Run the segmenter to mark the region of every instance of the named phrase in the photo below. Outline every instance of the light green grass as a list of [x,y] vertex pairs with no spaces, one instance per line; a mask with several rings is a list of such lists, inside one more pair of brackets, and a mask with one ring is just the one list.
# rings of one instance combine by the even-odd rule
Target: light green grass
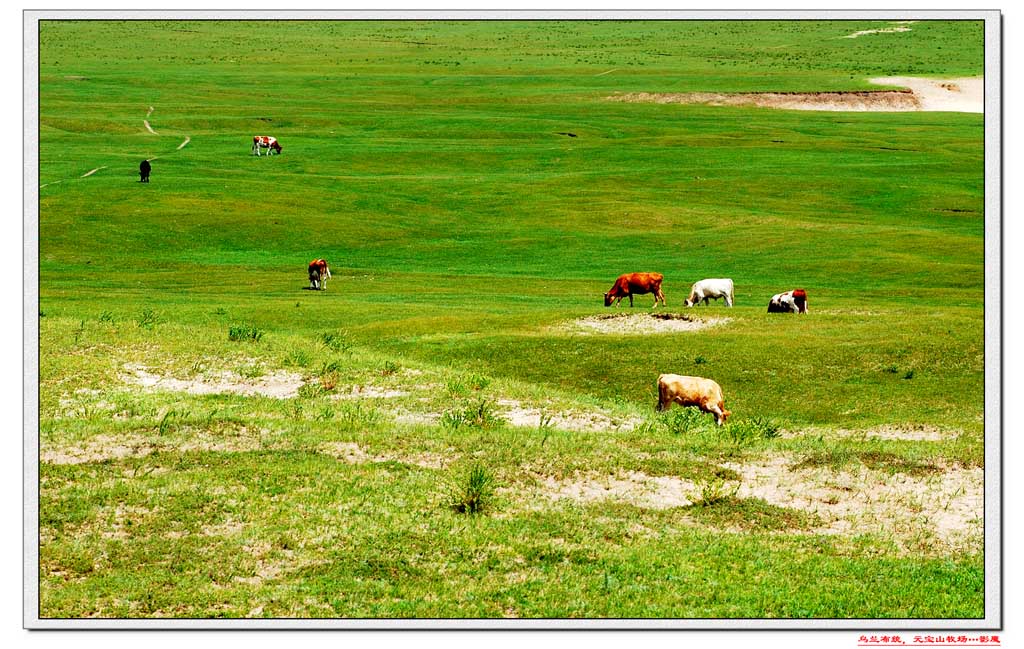
[[[951,113],[828,113],[620,103],[605,98],[619,92],[864,90],[877,75],[968,76],[982,73],[981,22],[920,21],[908,33],[841,39],[871,22],[276,22],[43,22],[40,33],[40,185],[40,215],[40,440],[44,453],[85,451],[88,462],[40,464],[40,602],[43,617],[750,617],[815,618],[980,617],[983,580],[981,548],[956,551],[928,539],[912,543],[888,530],[853,536],[825,535],[807,513],[750,498],[658,510],[623,501],[565,502],[537,494],[538,480],[641,473],[696,482],[738,479],[725,464],[787,455],[794,466],[920,476],[983,462],[983,116]],[[691,314],[732,320],[698,332],[651,335],[583,335],[562,325],[605,311],[601,295],[619,273],[662,271],[669,311],[678,312],[693,280],[733,277],[737,307],[694,308]],[[161,376],[210,381],[222,369],[251,382],[285,369],[305,382],[295,398],[147,391],[124,380],[138,364]],[[705,416],[654,413],[656,376],[663,372],[708,376],[721,383],[732,419],[721,431]],[[478,516],[455,511],[450,492],[476,465],[497,489]],[[832,433],[918,425],[946,432],[941,441],[890,441]],[[799,286],[809,290],[811,314],[789,318],[765,313],[770,295]],[[545,412],[548,421],[533,429],[493,420],[510,400]],[[602,412],[611,423],[599,432],[550,425],[554,414]],[[325,292],[306,291],[305,265],[316,256],[328,259],[334,276]],[[252,134],[278,136],[284,154],[268,158],[249,156]],[[402,391],[394,398],[340,398],[356,386]],[[138,184],[137,163],[155,155],[151,184]]]

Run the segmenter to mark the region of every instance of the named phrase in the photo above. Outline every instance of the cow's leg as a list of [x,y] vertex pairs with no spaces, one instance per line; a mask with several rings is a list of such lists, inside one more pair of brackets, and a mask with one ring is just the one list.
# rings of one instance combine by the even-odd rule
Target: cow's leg
[[629,293],[628,295],[631,309],[634,305],[634,298],[632,293]]

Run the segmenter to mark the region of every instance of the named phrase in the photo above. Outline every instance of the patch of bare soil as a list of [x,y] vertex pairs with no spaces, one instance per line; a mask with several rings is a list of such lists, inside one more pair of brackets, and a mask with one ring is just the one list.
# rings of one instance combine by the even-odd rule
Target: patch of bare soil
[[349,392],[336,394],[331,398],[338,399],[359,399],[364,398],[385,399],[398,398],[408,396],[409,392],[397,389],[388,389],[370,385],[361,386],[355,385],[350,388]]
[[[825,524],[814,531],[826,534],[888,534],[903,547],[969,548],[979,549],[983,536],[983,470],[979,468],[949,468],[940,474],[918,477],[897,473],[892,475],[862,467],[858,470],[837,472],[825,468],[790,470],[795,463],[791,457],[780,455],[749,463],[727,463],[722,466],[735,470],[741,477],[737,498],[760,498],[775,506],[815,513]],[[581,502],[613,500],[653,509],[689,506],[699,490],[694,482],[674,477],[656,477],[633,471],[611,476],[579,476],[565,480],[543,477],[538,478],[537,494],[551,502],[566,500]]]
[[578,319],[562,325],[561,329],[584,334],[650,334],[695,331],[728,323],[732,318],[703,318],[682,314],[663,312],[650,312],[646,313],[616,313],[599,315]]
[[662,509],[692,505],[688,495],[695,491],[695,484],[691,481],[670,477],[660,477],[650,476],[641,472],[630,471],[613,476],[591,477],[580,477],[575,480],[559,481],[549,477],[543,477],[539,479],[540,494],[551,501],[567,499],[580,502],[589,502],[612,499],[645,508]]
[[303,383],[301,375],[281,370],[255,378],[246,378],[229,371],[215,372],[196,379],[186,380],[163,376],[149,372],[146,367],[134,364],[127,364],[123,367],[131,373],[120,376],[125,382],[156,390],[182,391],[191,394],[215,394],[230,393],[251,396],[256,395],[282,399],[295,397]]
[[[931,79],[912,77],[881,77],[869,79],[872,84],[898,86],[899,90],[856,91],[844,92],[802,92],[716,93],[699,92],[687,93],[624,93],[611,96],[609,100],[633,103],[686,104],[700,104],[716,106],[743,106],[795,110],[899,112],[912,111],[958,112],[984,112],[984,81],[982,77],[947,79]],[[902,28],[892,28],[896,32]]]
[[958,112],[984,113],[984,79],[980,77],[947,79],[931,79],[912,77],[881,77],[869,79],[873,83],[880,85],[898,86],[908,88],[918,99],[921,111]]
[[233,452],[258,450],[265,447],[257,433],[244,427],[232,435],[213,435],[204,431],[197,431],[184,439],[169,438],[162,442],[156,441],[135,434],[117,435],[97,435],[79,443],[55,445],[43,442],[40,449],[40,463],[67,465],[145,457],[159,450],[172,450],[176,452],[206,451]]
[[695,92],[691,93],[630,93],[608,97],[612,100],[633,103],[686,104],[701,104],[713,106],[749,106],[753,107],[796,110],[839,111],[915,111],[921,109],[919,99],[909,90],[903,91],[810,92],[718,93]]
[[636,418],[613,418],[602,412],[596,411],[555,412],[535,407],[525,407],[518,401],[506,399],[499,399],[496,404],[502,407],[501,416],[514,426],[538,428],[542,425],[561,430],[598,432],[619,430],[628,431],[643,422]]
[[907,32],[911,31],[911,28],[902,26],[898,26],[896,27],[884,28],[858,31],[843,37],[850,39],[857,38],[861,36],[875,34],[894,33]]
[[433,469],[441,469],[451,461],[451,457],[426,452],[410,455],[389,454],[374,456],[367,453],[357,444],[353,442],[325,442],[319,447],[322,452],[350,464],[393,461]]

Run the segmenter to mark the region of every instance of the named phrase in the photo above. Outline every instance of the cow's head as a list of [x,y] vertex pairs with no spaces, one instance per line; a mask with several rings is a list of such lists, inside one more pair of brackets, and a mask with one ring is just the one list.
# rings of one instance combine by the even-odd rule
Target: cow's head
[[279,154],[281,153],[282,149],[281,145],[277,142],[276,141],[270,146]]
[[604,294],[604,306],[608,307],[611,306],[613,299],[614,299],[611,293],[610,292]]
[[728,417],[732,414],[731,411],[723,409],[721,419],[716,423],[720,426],[723,425]]
[[684,306],[686,307],[690,307],[694,306],[695,302],[692,295],[691,296],[687,298],[684,302]]

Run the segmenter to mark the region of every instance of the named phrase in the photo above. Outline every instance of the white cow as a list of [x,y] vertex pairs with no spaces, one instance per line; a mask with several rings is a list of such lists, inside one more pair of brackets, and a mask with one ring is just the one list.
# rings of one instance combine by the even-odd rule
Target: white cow
[[685,307],[691,307],[703,300],[704,306],[708,305],[709,299],[715,299],[724,298],[726,306],[732,307],[734,303],[734,289],[733,280],[726,278],[718,278],[714,279],[707,279],[701,280],[693,284],[690,295],[685,302]]

